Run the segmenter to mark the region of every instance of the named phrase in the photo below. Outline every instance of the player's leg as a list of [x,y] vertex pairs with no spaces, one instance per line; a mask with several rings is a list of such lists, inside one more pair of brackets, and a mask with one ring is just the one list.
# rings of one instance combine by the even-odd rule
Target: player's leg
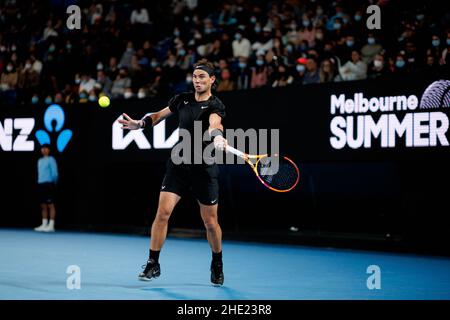
[[46,203],[41,203],[40,206],[41,208],[42,224],[34,229],[36,231],[42,231],[47,227],[48,221],[48,207]]
[[160,251],[167,236],[168,224],[169,219],[176,205],[181,198],[178,194],[170,192],[161,192],[160,195],[158,208],[157,213],[153,222],[151,230],[151,234],[150,249],[154,251]]
[[151,233],[149,258],[145,267],[144,271],[139,274],[139,279],[145,281],[149,281],[153,278],[159,277],[161,272],[160,270],[159,257],[160,251],[163,245],[167,235],[168,222],[173,210],[181,197],[177,194],[172,192],[160,192],[160,195],[157,213],[153,222],[151,230]]
[[50,218],[47,226],[45,231],[48,232],[53,232],[55,231],[54,226],[56,214],[56,211],[55,206],[53,202],[51,202],[47,204],[48,209]]
[[218,204],[211,205],[207,205],[203,204],[199,201],[200,210],[201,216],[205,226],[207,234],[207,238],[211,248],[212,252],[211,275],[211,282],[215,285],[222,285],[224,281],[223,267],[222,256],[222,231],[220,226],[218,222]]
[[201,216],[205,227],[206,228],[207,238],[213,253],[220,253],[222,250],[222,232],[220,226],[218,222],[218,204],[212,205],[205,205],[199,202]]

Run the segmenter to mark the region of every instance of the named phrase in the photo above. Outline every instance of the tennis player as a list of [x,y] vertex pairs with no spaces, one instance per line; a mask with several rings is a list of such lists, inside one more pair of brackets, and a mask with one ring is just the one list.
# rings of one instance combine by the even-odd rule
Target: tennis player
[[[218,180],[219,170],[216,163],[208,164],[202,159],[202,164],[175,164],[171,157],[167,162],[165,175],[161,187],[157,213],[152,225],[149,258],[143,272],[139,274],[139,279],[145,281],[159,277],[161,273],[159,259],[160,252],[167,235],[168,221],[175,206],[186,192],[192,192],[199,204],[201,217],[206,228],[208,242],[212,250],[211,275],[212,284],[218,286],[223,285],[224,279],[222,256],[222,233],[218,220],[219,187]],[[187,130],[194,138],[194,121],[201,121],[203,128],[208,128],[209,134],[213,139],[215,149],[222,151],[226,148],[227,142],[223,135],[223,129],[222,120],[225,116],[225,106],[218,98],[211,93],[213,87],[216,83],[213,64],[204,59],[194,64],[193,79],[194,92],[189,92],[176,95],[169,100],[168,106],[155,113],[146,115],[140,120],[133,120],[127,114],[123,114],[124,119],[118,120],[122,125],[122,129],[128,129],[132,130],[152,127],[173,114],[177,113],[179,117],[179,128]],[[203,149],[207,146],[207,142],[203,142]]]

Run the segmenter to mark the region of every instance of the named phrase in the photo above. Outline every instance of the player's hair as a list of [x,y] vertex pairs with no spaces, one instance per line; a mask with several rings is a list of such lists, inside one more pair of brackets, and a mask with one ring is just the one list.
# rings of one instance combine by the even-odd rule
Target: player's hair
[[193,67],[194,67],[194,69],[199,66],[203,66],[202,65],[207,67],[211,69],[212,70],[216,69],[215,68],[213,64],[214,63],[212,63],[206,59],[202,59],[200,60],[196,63],[195,63]]
[[218,86],[218,78],[215,74],[214,69],[215,71],[215,67],[214,64],[206,59],[203,58],[193,65],[194,70],[199,66],[205,66],[209,69],[213,71],[213,74],[210,76],[216,76],[216,78],[213,84],[212,85],[211,89],[215,91]]

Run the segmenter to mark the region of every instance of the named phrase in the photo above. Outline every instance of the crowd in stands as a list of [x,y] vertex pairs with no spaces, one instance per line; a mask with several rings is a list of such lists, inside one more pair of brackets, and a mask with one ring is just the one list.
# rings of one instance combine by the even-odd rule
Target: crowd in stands
[[[67,1],[62,0],[28,1],[7,0],[0,3],[0,97],[2,102],[23,105],[45,103],[68,103],[96,101],[100,95],[107,95],[113,99],[160,97],[191,89],[193,64],[201,58],[206,58],[216,65],[218,83],[217,91],[249,90],[262,87],[277,87],[392,77],[404,77],[415,74],[432,78],[448,74],[450,63],[450,13],[440,9],[442,3],[431,0],[419,7],[413,2],[386,0],[372,1],[281,0],[277,1],[214,0],[134,1]],[[69,30],[66,23],[69,14],[65,10],[70,3],[81,7],[81,30]],[[381,8],[381,29],[368,29],[366,8],[373,3]]]

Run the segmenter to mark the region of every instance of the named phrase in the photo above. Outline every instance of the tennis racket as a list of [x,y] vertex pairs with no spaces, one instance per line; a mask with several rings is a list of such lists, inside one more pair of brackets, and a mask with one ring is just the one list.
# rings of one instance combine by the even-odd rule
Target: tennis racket
[[[230,146],[226,146],[226,150],[245,160],[251,167],[261,183],[272,191],[281,192],[288,192],[295,188],[299,181],[300,177],[299,169],[293,161],[286,157],[275,154],[270,156],[266,154],[262,155],[249,155]],[[274,166],[274,161],[278,161],[278,167]],[[251,161],[255,161],[255,164]]]

